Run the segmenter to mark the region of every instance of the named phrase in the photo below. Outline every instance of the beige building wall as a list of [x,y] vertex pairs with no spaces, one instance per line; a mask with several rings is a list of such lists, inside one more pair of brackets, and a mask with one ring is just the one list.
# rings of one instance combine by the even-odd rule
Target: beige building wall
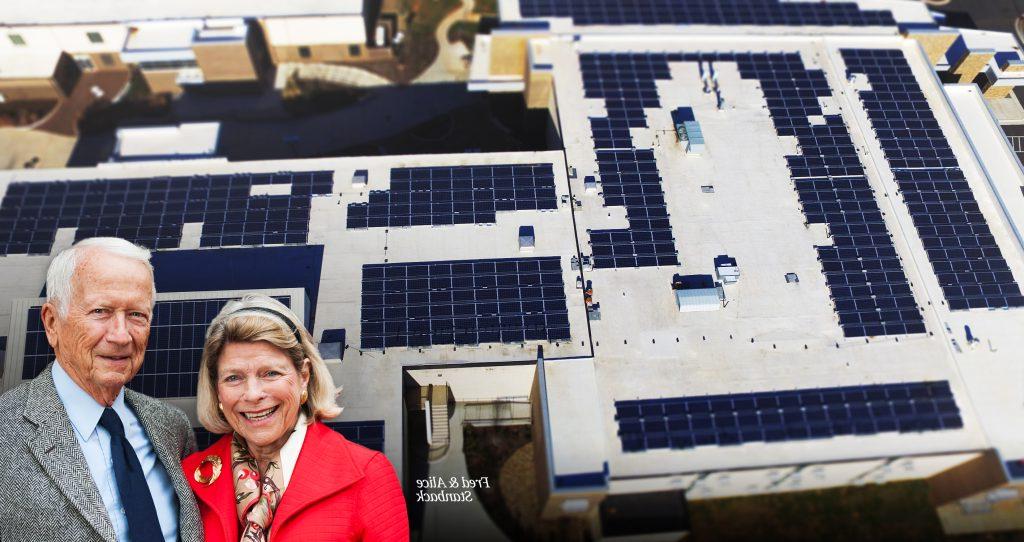
[[534,36],[520,35],[492,35],[491,44],[490,75],[501,76],[516,76],[525,77],[527,69],[527,48],[529,39]]
[[[103,70],[124,70],[129,68],[121,59],[119,52],[96,52],[94,53],[85,53],[90,59],[93,65],[93,69],[98,71]],[[79,54],[75,54],[77,57]]]
[[205,82],[224,82],[255,81],[258,77],[258,73],[245,42],[241,41],[229,43],[198,44],[192,45],[198,67],[202,70]]
[[922,46],[930,62],[934,65],[938,64],[942,59],[951,46],[956,40],[959,35],[955,32],[911,32],[906,33],[906,37],[917,40]]
[[594,513],[606,494],[592,492],[552,493],[550,486],[551,474],[548,462],[548,446],[545,422],[541,407],[540,370],[538,369],[530,396],[532,424],[531,431],[534,454],[535,476],[538,501],[541,505],[540,519],[552,520],[570,515],[562,507],[569,501],[586,501],[586,508],[575,515],[588,515]]
[[548,107],[552,96],[553,80],[553,76],[551,72],[545,71],[531,71],[526,81],[526,97],[527,107],[533,109],[543,109]]
[[363,60],[367,57],[364,44],[347,44],[340,43],[336,44],[321,44],[302,46],[270,46],[272,58],[276,64],[287,62],[308,63],[323,63],[354,62]]
[[1009,97],[1014,87],[1007,85],[989,85],[988,88],[984,89],[984,97],[990,99],[1000,99]]
[[178,70],[143,70],[142,73],[144,78],[152,93],[156,94],[163,93],[169,93],[176,96],[182,92],[182,88],[177,82]]
[[60,99],[63,95],[54,83],[52,79],[41,79],[0,79],[0,94],[4,96],[4,101],[8,103],[26,101],[47,101]]
[[975,77],[985,68],[990,60],[994,57],[994,53],[990,51],[978,52],[970,51],[961,60],[954,64],[951,71],[960,77],[959,83],[969,83],[973,82]]

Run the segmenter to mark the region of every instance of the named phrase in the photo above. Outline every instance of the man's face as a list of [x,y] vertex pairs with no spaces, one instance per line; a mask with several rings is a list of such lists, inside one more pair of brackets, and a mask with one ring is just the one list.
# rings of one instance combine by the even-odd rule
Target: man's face
[[142,262],[93,248],[81,255],[72,283],[71,295],[66,314],[62,316],[50,302],[43,306],[42,317],[48,339],[61,365],[74,381],[100,403],[109,406],[125,384],[131,380],[141,367],[149,335],[152,312],[152,276],[147,266]]

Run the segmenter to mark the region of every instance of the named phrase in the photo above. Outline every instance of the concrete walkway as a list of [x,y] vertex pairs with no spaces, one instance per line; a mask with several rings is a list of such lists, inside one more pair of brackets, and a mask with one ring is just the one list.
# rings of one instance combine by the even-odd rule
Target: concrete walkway
[[438,57],[413,83],[428,83],[462,81],[466,81],[469,73],[468,65],[463,58],[470,53],[463,42],[449,43],[448,34],[452,25],[460,21],[471,21],[477,18],[473,12],[474,0],[462,0],[463,5],[445,17],[438,26],[434,36],[439,46]]
[[391,81],[374,73],[353,66],[316,63],[311,64],[299,63],[282,63],[278,68],[274,85],[275,89],[281,90],[285,87],[289,78],[294,76],[301,80],[316,80],[354,87],[372,87],[392,85]]

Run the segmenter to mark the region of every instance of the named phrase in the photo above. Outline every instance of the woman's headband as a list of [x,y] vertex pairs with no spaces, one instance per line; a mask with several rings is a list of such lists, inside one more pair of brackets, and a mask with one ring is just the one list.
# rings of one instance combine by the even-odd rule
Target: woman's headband
[[295,337],[300,346],[302,345],[301,336],[297,326],[292,321],[292,320],[279,311],[270,308],[258,306],[254,306],[252,307],[245,307],[228,314],[225,318],[225,320],[239,313],[256,311],[273,315],[285,322]]

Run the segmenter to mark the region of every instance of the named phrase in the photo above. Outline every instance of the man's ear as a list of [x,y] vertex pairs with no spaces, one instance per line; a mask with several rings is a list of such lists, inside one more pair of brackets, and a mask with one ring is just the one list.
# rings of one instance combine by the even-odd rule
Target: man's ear
[[58,344],[58,334],[57,329],[59,325],[59,316],[57,308],[54,304],[48,301],[42,306],[40,315],[47,338],[50,345],[54,350],[57,350]]

